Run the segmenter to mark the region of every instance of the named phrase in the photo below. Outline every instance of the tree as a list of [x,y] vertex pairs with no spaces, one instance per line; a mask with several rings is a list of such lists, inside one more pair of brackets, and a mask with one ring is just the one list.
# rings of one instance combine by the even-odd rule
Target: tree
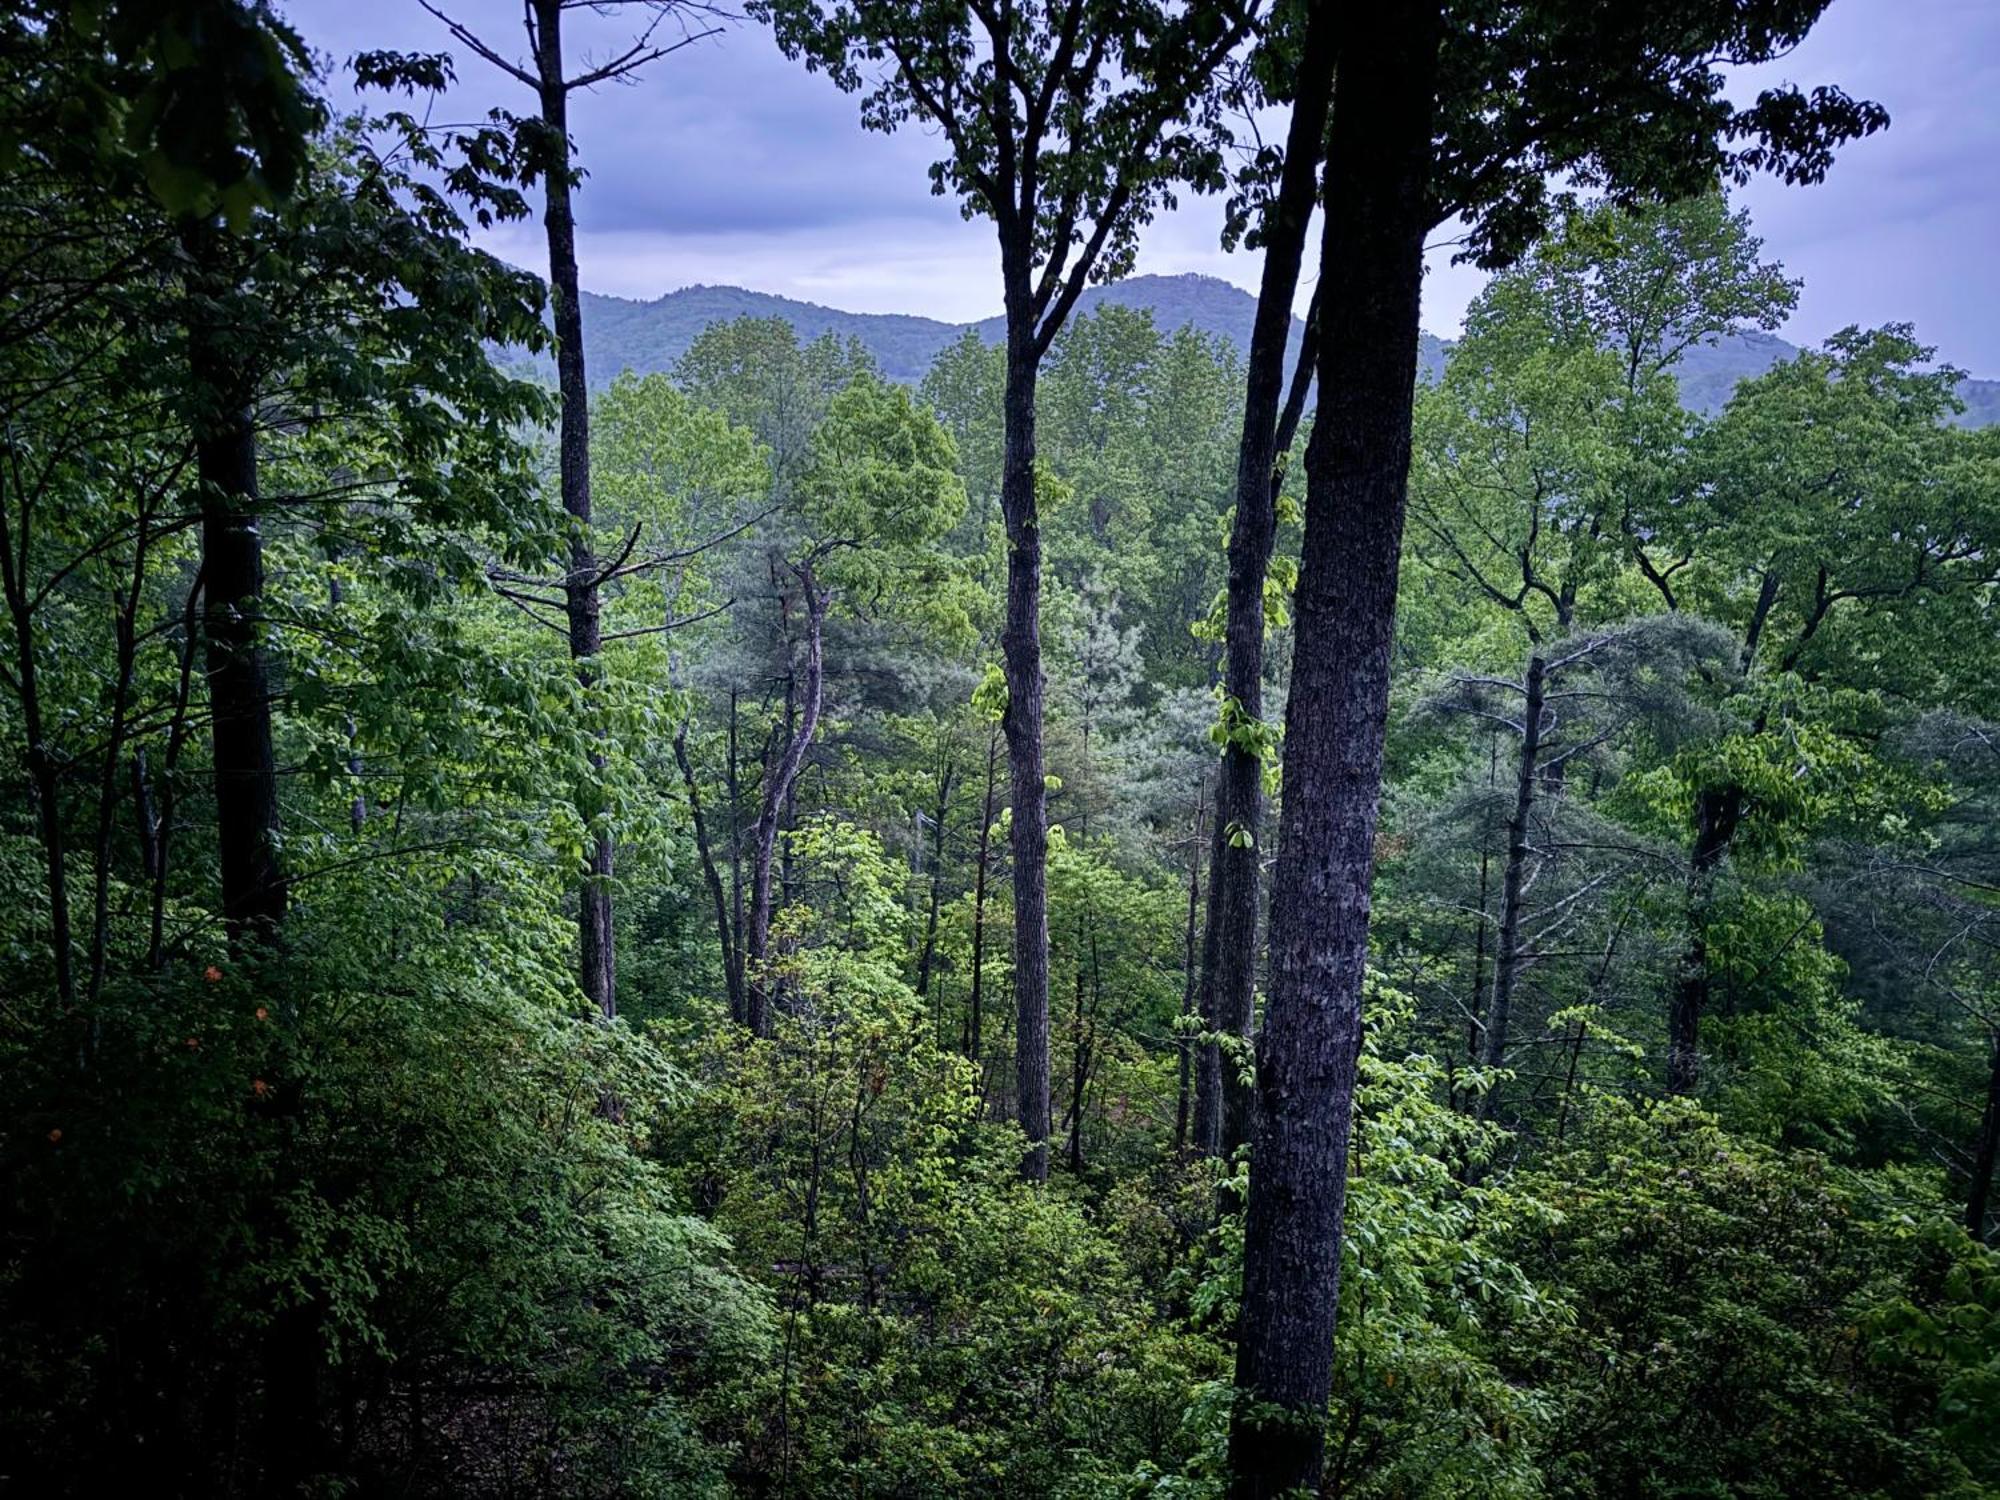
[[863,376],[835,398],[812,442],[796,486],[794,526],[782,563],[785,579],[779,585],[788,616],[794,606],[803,612],[803,673],[796,714],[775,765],[767,772],[754,831],[750,908],[744,942],[747,988],[744,1019],[754,1035],[767,1036],[772,1026],[771,923],[779,821],[819,728],[824,696],[824,634],[828,611],[836,591],[879,597],[895,591],[924,550],[955,526],[965,505],[949,437],[929,414],[918,409],[907,391]]
[[[1266,583],[1276,531],[1281,465],[1301,418],[1315,357],[1311,326],[1283,410],[1284,360],[1322,156],[1332,92],[1334,22],[1331,4],[1309,3],[1293,60],[1265,64],[1288,77],[1291,114],[1275,189],[1264,206],[1257,237],[1265,255],[1247,360],[1245,407],[1238,450],[1224,626],[1223,743],[1217,782],[1198,1006],[1206,1027],[1249,1042],[1254,1021],[1264,772],[1271,745],[1261,717],[1267,608]],[[1202,1048],[1194,1138],[1209,1154],[1232,1151],[1251,1137],[1252,1101],[1235,1058],[1225,1060],[1214,1041]]]
[[[530,61],[514,61],[427,0],[424,8],[443,23],[455,39],[535,94],[538,114],[528,120],[495,115],[513,129],[513,160],[523,186],[541,182],[560,402],[559,485],[563,506],[571,521],[567,566],[560,580],[571,655],[586,693],[600,682],[602,641],[600,590],[605,574],[593,547],[588,387],[575,242],[574,192],[578,176],[568,124],[569,97],[578,90],[632,77],[647,65],[714,32],[687,30],[689,16],[711,13],[696,0],[633,0],[648,19],[631,46],[602,63],[571,74],[564,61],[563,14],[586,4],[599,11],[617,7],[617,0],[529,0],[522,10]],[[614,912],[615,831],[606,820],[594,820],[579,888],[579,972],[582,991],[607,1020],[617,1015]],[[682,25],[683,34],[673,42],[653,43],[659,25],[670,19]],[[594,765],[600,777],[605,767],[600,755]]]
[[1008,538],[1007,602],[1002,642],[1009,697],[1004,719],[1011,773],[1018,1107],[1029,1146],[1023,1169],[1032,1180],[1046,1178],[1050,1123],[1047,832],[1040,621],[1042,550],[1036,474],[1036,385],[1041,362],[1089,281],[1114,278],[1133,263],[1137,230],[1183,181],[1214,185],[1219,160],[1209,132],[1217,106],[1211,79],[1248,30],[1254,9],[1200,4],[1177,10],[1161,5],[1102,6],[1083,0],[1015,5],[906,5],[890,0],[758,0],[752,13],[773,24],[781,47],[851,92],[863,91],[863,124],[886,131],[916,117],[942,130],[949,152],[931,168],[934,190],[960,195],[967,214],[990,217],[998,236],[1006,326],[1005,437],[1001,500]]
[[1232,1485],[1239,1496],[1273,1495],[1317,1482],[1339,1280],[1339,1252],[1395,599],[1407,481],[1424,239],[1435,224],[1461,212],[1471,220],[1467,253],[1492,266],[1515,256],[1546,220],[1551,177],[1567,173],[1627,202],[1688,194],[1717,175],[1772,170],[1795,182],[1821,177],[1838,142],[1883,124],[1883,113],[1834,91],[1772,90],[1743,110],[1722,95],[1715,65],[1781,55],[1817,18],[1817,4],[1692,0],[1672,17],[1550,0],[1495,26],[1435,3],[1341,16],[1323,201],[1330,204],[1321,245],[1320,404],[1306,457],[1308,495],[1284,761],[1284,799],[1271,925],[1271,997],[1258,1055],[1259,1125],[1245,1226],[1245,1280],[1237,1372],[1242,1395],[1231,1428]]
[[[1700,1082],[1700,1027],[1711,988],[1707,933],[1721,874],[1748,826],[1769,831],[1791,815],[1804,767],[1779,771],[1766,736],[1785,729],[1799,700],[1788,682],[1881,689],[1882,664],[1870,658],[1877,631],[1895,621],[1899,634],[1949,627],[1993,579],[1991,481],[1980,440],[1944,424],[1956,411],[1957,371],[1924,369],[1930,355],[1906,325],[1869,332],[1851,329],[1744,386],[1703,438],[1689,480],[1700,496],[1671,525],[1679,557],[1658,575],[1664,597],[1673,570],[1689,570],[1677,589],[1738,632],[1740,670],[1751,681],[1738,731],[1718,744],[1710,761],[1686,764],[1691,814],[1685,896],[1686,943],[1669,1001],[1669,1088],[1688,1093]],[[1691,525],[1705,526],[1706,556],[1695,548]]]

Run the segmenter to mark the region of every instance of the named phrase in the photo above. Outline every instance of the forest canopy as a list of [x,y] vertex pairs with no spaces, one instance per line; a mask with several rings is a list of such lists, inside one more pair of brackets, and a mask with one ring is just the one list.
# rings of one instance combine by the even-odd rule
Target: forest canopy
[[[1802,292],[1731,192],[1756,172],[1810,184],[1887,116],[1831,85],[1727,102],[1718,68],[1787,52],[1820,11],[1792,0],[1419,6],[759,3],[745,21],[679,2],[598,6],[632,27],[627,53],[564,51],[565,0],[435,12],[438,54],[366,53],[335,66],[265,4],[27,1],[0,20],[0,874],[15,895],[0,914],[0,1495],[1961,1497],[2000,1493],[2000,427],[1966,420],[1963,381],[1908,323],[1850,327],[1709,399],[1682,384],[1703,350],[1782,327]],[[946,341],[914,381],[850,337],[757,315],[709,322],[666,369],[591,368],[574,221],[592,146],[565,113],[577,89],[671,74],[688,39],[727,24],[833,78],[871,128],[930,130],[934,181],[993,241],[999,323]],[[1258,298],[1241,342],[1084,291],[1125,274],[1150,216],[1192,191],[1220,192]],[[1455,218],[1492,276],[1434,367],[1418,374],[1417,298],[1425,235]],[[547,262],[522,270],[478,247],[503,223],[538,229]],[[491,99],[473,123],[436,124],[426,102],[453,79]]]

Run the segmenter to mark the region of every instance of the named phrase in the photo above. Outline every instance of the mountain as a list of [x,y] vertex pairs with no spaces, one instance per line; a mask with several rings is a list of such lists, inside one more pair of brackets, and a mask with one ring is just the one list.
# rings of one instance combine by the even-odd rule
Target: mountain
[[[965,326],[913,315],[852,313],[790,298],[733,287],[692,286],[647,302],[584,292],[583,305],[588,361],[594,384],[604,385],[626,368],[641,374],[670,371],[703,329],[714,323],[744,316],[785,318],[807,340],[827,334],[860,340],[889,378],[906,384],[919,381],[938,353],[971,327],[991,344],[1002,338],[1003,322],[998,316]],[[1255,297],[1225,280],[1197,274],[1139,276],[1086,290],[1078,301],[1081,314],[1109,305],[1148,310],[1164,331],[1189,327],[1247,349],[1255,310]],[[1677,371],[1685,403],[1707,413],[1721,408],[1740,380],[1752,377],[1799,352],[1797,347],[1768,333],[1750,332],[1689,350]],[[1959,387],[1967,426],[2000,424],[2000,380],[1967,380]],[[1420,368],[1428,378],[1441,371],[1450,345],[1426,333],[1420,344]],[[548,360],[508,362],[550,374]],[[1292,342],[1295,351],[1302,326],[1294,319]]]

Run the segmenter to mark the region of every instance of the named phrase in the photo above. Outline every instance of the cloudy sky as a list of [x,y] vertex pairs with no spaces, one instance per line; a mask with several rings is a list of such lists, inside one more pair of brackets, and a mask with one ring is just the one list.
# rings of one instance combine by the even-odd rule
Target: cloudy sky
[[[695,283],[742,285],[857,311],[918,313],[961,322],[998,311],[997,263],[989,225],[962,221],[952,203],[929,196],[926,169],[937,143],[914,127],[889,138],[860,130],[854,101],[780,56],[767,31],[743,22],[655,64],[638,84],[603,87],[574,103],[572,125],[588,175],[579,206],[581,278],[593,290],[646,299]],[[1807,189],[1760,182],[1742,193],[1771,254],[1807,283],[1787,337],[1809,343],[1847,324],[1908,320],[1948,359],[1981,375],[2000,376],[2000,310],[1992,267],[2000,246],[2000,5],[1991,0],[1834,0],[1818,28],[1795,53],[1742,86],[1773,80],[1835,83],[1889,107],[1890,130],[1847,149],[1827,183]],[[434,118],[470,120],[496,104],[527,108],[526,90],[458,47],[415,0],[281,0],[307,41],[338,64],[365,48],[454,51],[461,81]],[[1196,199],[1151,225],[1141,242],[1140,272],[1205,272],[1254,288],[1255,262],[1219,250],[1220,204]],[[1449,336],[1480,281],[1436,245],[1426,289],[1425,327]],[[514,57],[522,53],[519,0],[452,0],[443,7]],[[603,58],[630,27],[580,11],[571,18],[572,53]],[[489,246],[524,266],[539,261],[538,231],[518,226],[490,236]]]

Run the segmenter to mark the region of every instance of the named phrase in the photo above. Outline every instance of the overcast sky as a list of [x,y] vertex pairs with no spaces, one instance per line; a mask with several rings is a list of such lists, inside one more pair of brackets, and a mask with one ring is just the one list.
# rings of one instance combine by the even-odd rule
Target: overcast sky
[[[573,104],[572,127],[588,176],[579,203],[579,255],[586,288],[646,299],[695,283],[739,285],[858,311],[917,313],[962,322],[998,311],[997,257],[989,224],[962,222],[953,203],[930,196],[926,173],[936,142],[914,127],[887,138],[859,128],[855,101],[781,56],[766,30],[744,22],[655,64],[638,84],[603,87]],[[1910,320],[1944,357],[1981,375],[2000,376],[2000,299],[1993,295],[1993,261],[2000,252],[2000,4],[1992,0],[1834,0],[1816,31],[1768,78],[1839,85],[1887,105],[1893,120],[1887,132],[1846,149],[1826,184],[1806,189],[1759,182],[1741,193],[1772,255],[1807,284],[1787,337],[1811,343],[1847,324]],[[452,50],[461,82],[435,118],[473,119],[495,104],[528,108],[527,91],[458,46],[415,0],[280,0],[311,45],[342,65],[357,49]],[[1205,272],[1254,288],[1255,261],[1219,250],[1220,203],[1195,199],[1149,227],[1141,242],[1140,272]],[[1426,286],[1424,326],[1451,335],[1481,280],[1439,245]],[[452,0],[445,8],[515,56],[522,54],[519,0]],[[630,27],[583,11],[571,16],[571,51],[602,58]],[[519,225],[487,237],[489,247],[526,267],[540,263],[539,230]]]

